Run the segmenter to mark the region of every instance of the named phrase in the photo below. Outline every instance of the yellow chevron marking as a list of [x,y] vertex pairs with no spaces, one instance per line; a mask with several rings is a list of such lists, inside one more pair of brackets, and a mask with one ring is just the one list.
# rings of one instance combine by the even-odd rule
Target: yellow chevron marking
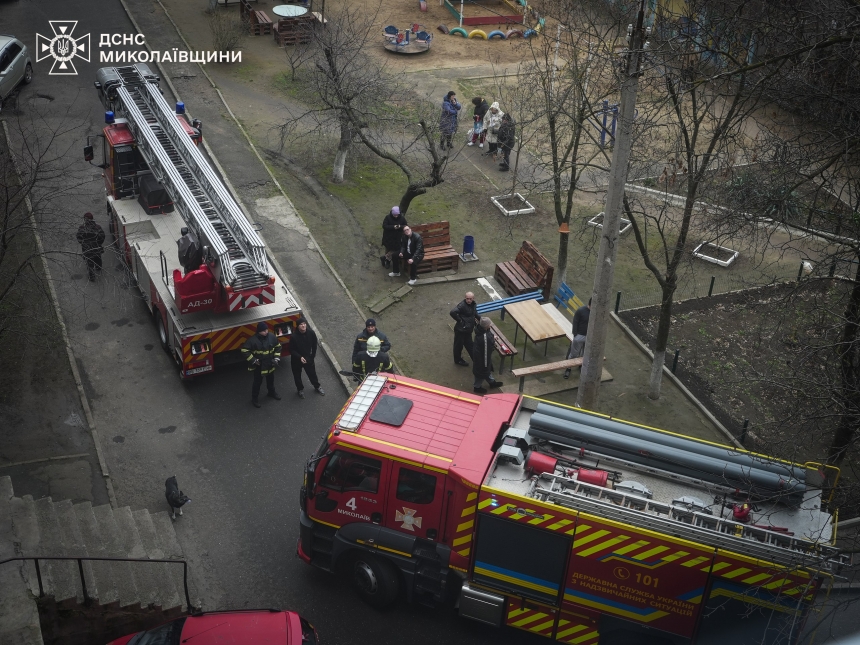
[[760,581],[771,577],[770,574],[761,573],[742,580],[743,583],[748,584],[754,584]]
[[633,559],[642,561],[648,559],[652,556],[669,550],[669,547],[662,546],[658,546],[640,554],[632,556]]
[[[575,626],[561,631],[556,634],[556,639],[559,640],[565,637],[588,628],[584,625],[577,625]],[[559,621],[559,626],[562,627],[562,621]]]
[[577,548],[594,540],[609,535],[609,531],[605,530],[599,530],[587,535],[576,538],[573,544],[572,549],[577,549]]
[[531,610],[521,608],[510,609],[507,615],[507,619],[510,620]]
[[586,557],[596,552],[603,550],[630,539],[629,536],[620,535],[600,543],[594,546],[579,552],[576,554],[582,557]]
[[700,556],[693,559],[683,563],[681,563],[681,566],[688,567],[693,567],[698,565],[711,559],[710,557],[706,556]]
[[790,582],[790,578],[785,578],[778,580],[763,586],[762,587],[766,589],[772,589],[781,586],[786,582]]
[[535,626],[529,628],[530,631],[537,632],[541,632],[553,626],[555,621],[553,617],[551,619],[539,625]]
[[727,578],[731,579],[743,574],[749,573],[751,570],[747,568],[741,567],[739,568],[727,573],[721,574],[721,577]]
[[597,630],[588,633],[567,642],[574,644],[573,645],[598,638],[599,634]]
[[794,588],[784,591],[783,590],[781,594],[791,596],[798,594],[800,592],[800,588]]
[[455,533],[458,533],[471,528],[474,526],[474,520],[469,520],[462,523],[457,526]]
[[689,552],[683,551],[678,551],[674,553],[666,556],[662,558],[663,562],[666,563],[672,562],[685,556],[689,555]]
[[468,543],[471,541],[471,534],[466,536],[454,539],[452,545],[456,547],[457,546]]
[[538,620],[544,619],[547,615],[543,613],[536,613],[531,615],[510,624],[515,627],[522,627]]
[[570,520],[562,519],[545,528],[549,530],[556,530],[568,525],[574,521]]
[[717,563],[712,566],[707,566],[701,569],[702,571],[709,572],[716,572],[721,570],[727,567],[732,566],[730,563],[723,562]]
[[463,509],[461,513],[461,518],[464,517],[474,514],[476,510],[476,506],[471,506]]
[[503,513],[508,512],[508,504],[504,504],[494,509],[490,512],[493,514],[498,514],[496,515]]
[[495,500],[492,498],[488,498],[479,502],[478,507],[479,509],[483,509],[492,504]]
[[643,540],[638,541],[619,548],[613,551],[613,555],[622,555],[632,551],[648,545],[650,542]]
[[470,553],[471,548],[467,548],[462,550],[457,551],[458,554],[465,557],[468,557]]
[[476,492],[472,492],[468,494],[466,498],[466,502],[469,502],[474,500],[478,497]]

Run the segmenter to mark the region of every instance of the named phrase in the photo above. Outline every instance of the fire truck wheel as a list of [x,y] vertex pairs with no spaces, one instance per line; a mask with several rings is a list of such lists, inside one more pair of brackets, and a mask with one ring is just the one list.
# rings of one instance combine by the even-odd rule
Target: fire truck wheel
[[170,353],[169,341],[167,333],[161,313],[157,308],[154,314],[160,343],[162,347],[166,352]]
[[352,583],[358,593],[364,601],[376,608],[381,609],[393,603],[398,594],[399,580],[397,571],[394,565],[385,560],[381,560],[369,555],[359,554],[352,561]]

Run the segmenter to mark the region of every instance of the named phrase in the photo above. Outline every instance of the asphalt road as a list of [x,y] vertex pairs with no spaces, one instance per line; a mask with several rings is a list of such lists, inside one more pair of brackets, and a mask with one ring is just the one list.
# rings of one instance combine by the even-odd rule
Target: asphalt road
[[[298,493],[304,463],[347,398],[330,363],[320,355],[317,368],[328,396],[320,397],[308,389],[305,401],[297,398],[287,369],[276,375],[283,401],[264,400],[260,411],[250,406],[250,375],[238,365],[188,384],[180,382],[171,358],[160,349],[154,327],[134,287],[130,285],[116,256],[106,253],[103,276],[94,284],[87,283],[84,267],[74,258],[56,259],[51,272],[58,284],[63,312],[102,442],[119,505],[156,511],[165,509],[163,480],[174,473],[192,501],[176,524],[179,540],[191,564],[197,592],[205,608],[285,607],[301,612],[317,626],[324,643],[520,643],[537,642],[536,638],[514,630],[497,631],[459,618],[450,611],[401,604],[386,613],[369,609],[339,580],[308,567],[294,555],[298,531]],[[17,119],[28,125],[37,117],[44,131],[57,128],[55,146],[71,165],[59,180],[71,187],[60,205],[69,212],[68,225],[43,232],[47,247],[75,252],[73,233],[83,212],[90,210],[107,230],[103,184],[99,169],[82,161],[86,135],[96,135],[102,127],[102,110],[92,84],[98,66],[98,34],[134,34],[132,24],[118,0],[0,0],[0,32],[16,34],[31,50],[37,77],[3,113],[15,132]],[[92,61],[73,60],[78,75],[49,75],[52,60],[35,63],[36,33],[51,35],[50,20],[78,20],[74,37],[91,33]],[[332,280],[323,264],[304,268],[312,276],[294,282],[300,301],[320,300],[317,281]],[[334,304],[353,326],[358,313],[344,300]],[[262,169],[244,167],[241,172],[267,182]],[[290,263],[276,251],[274,255],[288,267]]]

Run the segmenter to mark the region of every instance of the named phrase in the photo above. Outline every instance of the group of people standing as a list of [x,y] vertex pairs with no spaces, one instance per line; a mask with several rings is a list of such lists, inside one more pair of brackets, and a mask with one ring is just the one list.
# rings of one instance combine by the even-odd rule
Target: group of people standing
[[487,390],[482,386],[485,380],[491,389],[500,387],[504,384],[494,378],[493,371],[492,354],[495,349],[495,338],[491,329],[492,324],[489,318],[478,316],[476,303],[473,292],[467,292],[463,300],[450,311],[450,316],[455,320],[453,353],[455,365],[466,367],[470,364],[463,359],[462,354],[464,349],[472,360],[472,370],[474,377],[473,391],[480,394],[486,394]]
[[[487,150],[482,154],[496,158],[500,156],[499,171],[510,171],[510,154],[515,144],[516,126],[514,119],[508,114],[501,111],[498,101],[490,104],[482,97],[474,97],[471,102],[474,106],[472,134],[467,145],[472,147],[477,143],[481,149],[487,142]],[[443,99],[440,120],[440,146],[442,150],[453,148],[453,138],[458,128],[459,113],[462,107],[456,98],[455,91],[449,91]]]

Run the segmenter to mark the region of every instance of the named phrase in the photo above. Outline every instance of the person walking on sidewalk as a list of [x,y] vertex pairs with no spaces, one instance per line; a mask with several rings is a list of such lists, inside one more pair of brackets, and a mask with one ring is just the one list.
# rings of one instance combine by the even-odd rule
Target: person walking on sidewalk
[[388,354],[381,350],[381,343],[378,337],[370,337],[367,341],[366,349],[359,352],[356,357],[353,363],[353,373],[359,380],[363,380],[367,375],[378,371],[393,373],[393,365]]
[[499,128],[498,141],[503,158],[499,168],[500,171],[510,171],[509,160],[511,151],[515,144],[515,122],[509,114],[504,114]]
[[440,118],[440,131],[441,137],[440,146],[442,150],[445,150],[447,145],[448,149],[453,149],[452,139],[458,128],[458,114],[461,106],[457,100],[454,91],[449,91],[443,99]]
[[88,212],[84,214],[84,222],[79,228],[77,232],[76,238],[81,247],[83,257],[86,263],[89,281],[95,281],[96,277],[96,271],[101,271],[102,267],[102,255],[104,251],[103,245],[105,238],[105,234],[102,228],[94,221],[94,217],[92,213]]
[[473,332],[479,319],[477,313],[473,292],[466,292],[464,299],[448,313],[455,320],[453,353],[454,357],[454,363],[459,366],[466,366],[470,364],[461,358],[463,349],[474,361],[473,350]]
[[391,349],[391,344],[387,336],[377,328],[375,319],[367,319],[365,328],[355,338],[352,354],[351,362],[354,364],[359,353],[367,349],[367,343],[370,338],[375,337],[379,339],[382,352],[387,352]]
[[486,394],[487,390],[483,388],[483,382],[486,380],[490,387],[495,388],[504,385],[501,381],[496,381],[493,375],[492,353],[494,349],[495,337],[490,329],[491,323],[490,318],[482,317],[477,327],[473,348],[473,358],[474,392],[481,394]]
[[[588,303],[578,308],[574,314],[572,325],[572,330],[573,338],[566,359],[584,357],[584,349],[586,341],[590,314],[590,306],[593,299],[589,298]],[[571,373],[571,368],[567,368],[564,373],[563,378],[568,379]]]
[[252,388],[252,403],[256,408],[260,408],[259,395],[264,375],[267,383],[267,396],[276,400],[282,400],[275,390],[274,379],[274,370],[280,362],[281,345],[275,336],[270,333],[266,322],[258,322],[257,327],[257,333],[249,338],[240,350],[248,363],[248,370],[254,372]]
[[383,232],[382,243],[386,252],[380,259],[384,268],[390,267],[392,255],[399,254],[403,227],[407,225],[406,217],[400,213],[399,205],[391,208],[390,212],[384,219],[382,224]]
[[478,141],[479,148],[483,148],[486,135],[486,131],[483,128],[483,120],[489,109],[489,105],[486,100],[481,97],[474,97],[471,102],[474,106],[473,115],[473,133],[471,138],[467,145],[472,146]]
[[418,232],[413,232],[409,226],[403,227],[403,235],[401,239],[401,244],[400,253],[393,258],[393,271],[389,273],[389,277],[399,277],[401,261],[409,267],[410,275],[409,285],[414,285],[417,281],[417,273],[419,265],[424,256],[423,240]]
[[315,391],[321,395],[325,394],[319,382],[315,368],[315,358],[318,347],[318,339],[314,331],[310,329],[307,321],[303,316],[298,319],[295,332],[291,336],[290,342],[291,368],[299,397],[304,398],[304,387],[302,377],[302,370],[305,371]]
[[490,156],[496,154],[498,143],[498,130],[501,124],[501,120],[504,114],[500,109],[498,102],[494,102],[490,107],[489,111],[485,115],[483,122],[483,128],[486,133],[486,141],[488,145],[487,151],[483,154]]

